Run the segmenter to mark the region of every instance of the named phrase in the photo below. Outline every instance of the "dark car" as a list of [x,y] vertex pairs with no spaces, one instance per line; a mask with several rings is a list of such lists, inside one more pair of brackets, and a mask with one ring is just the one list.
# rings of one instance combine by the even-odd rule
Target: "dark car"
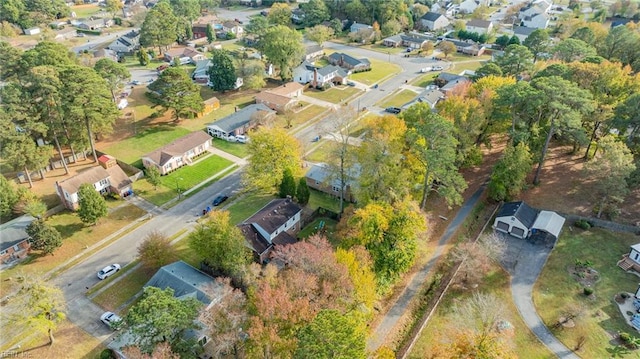
[[386,112],[394,114],[399,114],[401,111],[401,109],[396,107],[387,107],[385,110]]
[[233,20],[239,24],[243,24],[243,20],[242,22],[240,19],[236,18]]
[[213,200],[212,205],[214,206],[218,206],[224,202],[228,199],[228,196],[224,195],[219,195]]

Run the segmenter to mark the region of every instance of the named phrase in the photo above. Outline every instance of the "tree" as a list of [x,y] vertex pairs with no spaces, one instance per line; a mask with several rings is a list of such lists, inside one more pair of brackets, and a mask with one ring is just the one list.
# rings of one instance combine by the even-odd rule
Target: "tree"
[[25,324],[37,332],[46,333],[49,337],[49,345],[53,345],[55,340],[53,334],[59,324],[64,320],[66,316],[64,312],[66,305],[62,291],[58,288],[48,283],[41,279],[29,277],[15,297],[18,302],[12,312],[17,314],[16,322]]
[[640,93],[634,93],[628,97],[625,101],[619,104],[615,109],[615,116],[613,122],[616,128],[620,129],[622,134],[627,136],[627,144],[631,144],[638,135],[640,135]]
[[529,49],[533,55],[533,62],[537,61],[539,55],[547,52],[549,48],[550,44],[550,40],[548,32],[544,29],[536,29],[524,40],[523,45]]
[[312,27],[320,24],[325,21],[330,19],[329,11],[324,1],[322,0],[311,0],[307,3],[301,3],[299,8],[303,10],[305,15],[304,20],[304,25],[307,27]]
[[154,271],[165,265],[169,264],[175,261],[176,259],[175,249],[172,247],[171,242],[164,234],[156,231],[152,231],[146,235],[143,241],[138,248],[138,255],[143,266],[150,271]]
[[4,177],[5,176],[0,174],[0,217],[8,217],[11,213],[13,206],[20,200],[19,195],[17,190],[13,184]]
[[347,18],[356,22],[363,23],[371,23],[373,20],[370,15],[372,12],[368,10],[366,6],[362,2],[361,0],[355,0],[348,2],[345,6],[345,14]]
[[477,69],[474,76],[474,80],[476,80],[476,81],[481,78],[489,76],[495,76],[500,77],[503,75],[502,70],[498,65],[494,62],[489,61]]
[[265,56],[280,69],[280,77],[284,80],[290,79],[292,75],[292,68],[299,64],[304,53],[304,47],[302,41],[302,36],[296,31],[284,25],[276,25],[276,26],[268,28],[260,42],[260,48]]
[[255,35],[259,37],[263,34],[270,25],[268,19],[262,16],[258,16],[256,17],[252,17],[247,25],[245,29],[247,33]]
[[127,358],[134,359],[180,359],[180,355],[173,352],[170,345],[165,342],[163,342],[156,345],[151,354],[143,353],[138,346],[128,346],[124,347],[122,351]]
[[506,48],[509,44],[510,37],[508,35],[504,34],[496,38],[495,43],[497,45],[502,49]]
[[449,55],[455,53],[457,50],[456,45],[449,41],[441,41],[437,46],[437,47],[445,56],[447,59]]
[[265,65],[263,61],[257,60],[252,60],[244,59],[239,65],[240,77],[244,78],[243,79],[243,88],[248,89],[262,89],[266,83],[264,78],[265,76]]
[[79,202],[78,215],[83,223],[95,225],[100,218],[105,216],[108,214],[106,201],[100,193],[96,191],[92,184],[85,183],[81,185],[78,191]]
[[218,280],[222,286],[222,299],[216,304],[204,309],[200,311],[199,320],[203,323],[211,342],[206,345],[213,348],[213,352],[207,353],[215,356],[213,357],[222,357],[226,354],[234,354],[237,358],[239,350],[238,345],[245,339],[247,335],[243,330],[248,323],[247,299],[242,291],[231,287],[228,280],[224,281]]
[[362,305],[366,310],[363,314],[365,321],[374,316],[374,306],[378,298],[376,290],[376,281],[375,274],[372,270],[373,265],[371,257],[368,251],[362,246],[354,246],[349,249],[339,248],[336,249],[336,258],[338,262],[346,266],[350,277],[354,287],[354,298],[356,305]]
[[169,67],[161,73],[157,80],[148,86],[148,88],[160,95],[155,97],[160,105],[168,109],[173,111],[175,121],[179,122],[181,117],[190,116],[203,110],[204,106],[204,102],[201,96],[199,87],[192,81],[184,70],[176,67]]
[[499,260],[504,253],[506,248],[505,240],[495,233],[482,236],[478,241],[460,243],[452,252],[452,258],[456,261],[461,263],[456,276],[463,276],[462,281],[465,286],[471,286],[478,285],[491,269],[491,265]]
[[94,161],[97,161],[94,140],[94,133],[109,133],[112,129],[112,127],[120,113],[112,99],[107,82],[94,70],[90,68],[77,66],[64,68],[60,73],[60,79],[63,84],[63,89],[62,93],[73,94],[75,96],[66,98],[62,106],[66,119],[71,122],[79,124],[84,123],[87,133],[87,138],[92,149]]
[[159,171],[157,167],[153,166],[151,166],[145,169],[145,176],[147,180],[150,184],[154,186],[154,190],[162,183],[161,180],[161,176]]
[[298,184],[295,197],[296,197],[298,203],[304,206],[305,205],[309,202],[310,195],[310,191],[308,186],[304,177],[301,177]]
[[593,161],[586,163],[584,167],[585,172],[588,177],[595,180],[595,192],[592,194],[596,197],[597,203],[597,216],[599,219],[606,210],[611,214],[610,209],[616,209],[618,204],[624,201],[624,197],[629,193],[629,186],[627,181],[636,168],[634,161],[634,157],[623,142],[616,141],[613,136],[605,136],[597,143],[602,150],[600,156],[595,157]]
[[296,184],[292,172],[290,168],[285,168],[282,179],[279,186],[279,194],[278,194],[280,198],[293,197],[296,192]]
[[569,38],[560,42],[554,49],[554,54],[555,58],[565,62],[579,61],[587,57],[596,55],[596,49],[583,41],[577,39]]
[[216,36],[212,26],[210,25],[212,24],[207,24],[206,31],[207,42],[210,44],[214,41],[216,40]]
[[494,167],[488,189],[489,193],[489,197],[496,201],[508,201],[517,198],[526,185],[526,178],[532,167],[532,157],[528,147],[525,143],[522,142],[515,146],[508,145],[502,157]]
[[248,150],[250,157],[248,165],[244,175],[244,181],[249,188],[270,191],[275,190],[282,179],[286,169],[289,169],[295,177],[299,176],[302,168],[302,149],[299,141],[281,129],[270,129],[262,128],[252,135],[251,140],[248,144]]
[[286,3],[274,3],[271,7],[267,16],[269,23],[276,26],[281,25],[287,27],[291,24],[291,18],[292,12],[290,6]]
[[214,49],[212,52],[211,66],[209,68],[209,79],[211,88],[216,91],[224,92],[235,88],[237,79],[236,70],[233,60],[230,55],[226,50],[220,50]]
[[140,32],[140,44],[145,47],[158,47],[160,54],[162,54],[162,47],[169,46],[177,40],[178,36],[178,19],[174,14],[168,2],[161,1],[148,12],[142,25]]
[[245,243],[245,238],[237,227],[231,224],[228,211],[213,211],[205,222],[197,226],[195,230],[189,236],[189,244],[194,251],[199,254],[206,264],[215,271],[232,278],[238,279],[251,260],[251,254]]
[[516,76],[521,74],[523,72],[530,70],[533,64],[533,55],[527,47],[521,45],[513,44],[507,46],[502,56],[497,57],[495,61],[501,68],[504,75],[512,75]]
[[115,18],[118,13],[123,9],[123,5],[122,1],[118,0],[106,0],[105,3],[105,10],[109,13],[111,14],[112,18]]
[[326,26],[322,25],[317,25],[307,29],[305,36],[308,40],[313,41],[317,43],[322,47],[325,42],[330,39],[334,36],[334,30]]
[[143,293],[139,301],[130,308],[124,319],[135,344],[141,348],[143,352],[151,352],[157,343],[168,342],[174,351],[182,338],[182,334],[187,330],[197,328],[195,321],[201,303],[195,298],[191,297],[177,299],[174,295],[174,290],[170,288],[163,289],[148,286],[143,289]]
[[434,48],[434,44],[430,41],[427,41],[422,44],[421,49],[424,52],[425,56],[429,56],[433,51],[435,47]]
[[40,169],[44,167],[51,157],[51,146],[37,146],[36,142],[26,134],[20,133],[16,133],[13,135],[4,139],[2,149],[2,158],[15,170],[24,170],[31,189],[33,186],[30,171],[36,169]]
[[53,252],[62,245],[62,239],[60,234],[54,227],[50,226],[42,219],[36,219],[29,224],[26,228],[26,231],[30,238],[31,248],[36,250],[40,250],[45,254],[49,254],[53,255]]
[[[0,80],[7,81],[11,79],[15,79],[21,71],[21,61],[22,51],[19,49],[4,41],[0,41]],[[0,3],[0,7],[2,7],[2,3]],[[0,9],[0,15],[2,12]]]
[[140,48],[136,53],[139,63],[142,66],[146,66],[149,62],[150,61],[148,52],[144,48]]
[[189,24],[198,18],[201,14],[201,5],[199,0],[169,0],[172,10],[176,17],[183,18],[187,20]]
[[107,58],[102,59],[98,60],[94,66],[95,71],[103,78],[107,81],[114,102],[117,102],[116,96],[116,92],[122,89],[127,81],[132,77],[129,71],[124,65]]
[[482,162],[482,154],[479,148],[477,140],[481,135],[488,117],[483,112],[483,107],[480,100],[465,95],[451,94],[445,99],[437,103],[436,107],[438,114],[454,124],[454,136],[457,141],[456,152],[456,165],[462,167],[470,167],[478,165]]
[[351,358],[366,358],[366,334],[364,326],[352,318],[352,316],[343,314],[335,310],[323,310],[314,318],[312,322],[303,328],[298,335],[298,340],[299,344],[293,358],[316,358],[321,359],[340,358],[344,359]]
[[422,198],[420,204],[421,209],[425,209],[428,194],[433,190],[445,198],[449,206],[462,204],[462,199],[461,193],[467,188],[466,182],[456,167],[456,149],[458,142],[455,138],[453,124],[440,116],[432,112],[428,105],[421,103],[409,108],[402,116],[407,125],[407,139],[409,146],[409,151],[418,163],[422,173]]

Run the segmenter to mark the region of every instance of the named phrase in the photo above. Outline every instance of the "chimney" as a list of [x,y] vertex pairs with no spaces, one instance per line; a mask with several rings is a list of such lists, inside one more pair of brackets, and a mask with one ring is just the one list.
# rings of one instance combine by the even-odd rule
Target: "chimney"
[[317,87],[317,68],[314,68],[313,81],[313,87]]

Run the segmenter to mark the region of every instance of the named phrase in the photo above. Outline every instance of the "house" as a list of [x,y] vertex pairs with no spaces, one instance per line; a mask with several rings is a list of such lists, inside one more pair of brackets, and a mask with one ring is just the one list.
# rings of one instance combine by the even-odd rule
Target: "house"
[[554,241],[558,238],[565,221],[563,217],[552,211],[540,211],[529,206],[522,200],[517,202],[512,202],[504,203],[498,213],[494,222],[493,228],[497,231],[505,233],[522,239],[529,238],[533,240],[545,240],[550,239]]
[[420,19],[420,23],[424,29],[434,31],[438,30],[443,29],[450,25],[450,21],[443,15],[438,13],[430,12],[425,13]]
[[2,224],[0,224],[0,233],[3,233],[0,237],[0,264],[7,265],[26,257],[29,252],[30,247],[29,236],[26,232],[26,227],[35,219],[27,214]]
[[527,16],[532,16],[537,14],[548,13],[551,9],[553,5],[552,1],[542,0],[535,0],[526,5],[520,9],[518,15],[520,19],[522,19]]
[[308,61],[303,61],[301,64],[294,68],[292,72],[294,81],[295,81],[301,84],[306,84],[313,81],[315,72],[318,68]]
[[238,22],[234,21],[226,21],[222,23],[222,31],[226,33],[231,33],[236,37],[242,37],[242,36],[244,32],[243,28]]
[[434,109],[437,103],[441,100],[445,98],[445,93],[436,89],[428,89],[419,94],[415,101],[414,101],[407,106],[408,107],[414,103],[419,102],[427,104],[432,109]]
[[430,41],[435,40],[433,38],[417,33],[410,32],[412,33],[401,34],[400,36],[402,45],[408,48],[415,49],[421,49],[424,44]]
[[192,163],[194,158],[208,151],[211,146],[211,136],[202,131],[195,131],[174,141],[169,144],[143,156],[142,163],[145,168],[156,167],[159,171],[161,175],[165,175],[181,167]]
[[302,211],[301,207],[289,198],[273,200],[249,218],[245,220],[242,224],[238,225],[247,242],[248,247],[252,249],[255,257],[259,263],[263,263],[269,260],[269,254],[273,250],[274,246],[292,244],[297,242],[295,236],[300,229],[300,220]]
[[521,19],[521,26],[524,26],[532,28],[541,29],[545,29],[548,27],[550,19],[549,15],[545,13],[535,14],[530,16],[526,16]]
[[36,27],[34,27],[32,28],[24,29],[24,34],[27,35],[36,35],[41,33],[41,32],[40,28]]
[[208,71],[212,64],[211,60],[206,59],[204,60],[200,60],[195,62],[196,67],[192,74],[192,78],[195,82],[199,83],[204,84],[208,83],[210,79],[209,76]]
[[[328,165],[324,163],[319,163],[315,164],[312,164],[305,175],[305,180],[309,188],[311,188],[338,198],[340,197],[340,191],[341,183],[339,179],[332,175]],[[347,170],[347,178],[345,181],[345,187],[344,200],[352,203],[356,201],[354,191],[357,186],[357,182],[356,180],[359,175],[359,170],[355,169]]]
[[115,51],[118,53],[131,55],[140,48],[140,34],[139,30],[133,30],[119,37],[106,48]]
[[485,52],[486,48],[483,44],[478,44],[471,40],[465,40],[463,41],[451,39],[447,39],[446,41],[453,43],[456,47],[457,52],[473,56],[480,56]]
[[279,87],[271,89],[268,89],[259,93],[255,98],[257,104],[263,104],[275,111],[279,113],[283,113],[291,109],[298,102],[297,98],[302,95],[304,86],[296,82],[290,82]]
[[[193,39],[207,38],[207,30],[208,24],[194,23],[192,26]],[[213,27],[212,30],[213,32]]]
[[115,51],[108,49],[101,49],[94,52],[93,55],[96,60],[103,59],[101,58],[106,58],[118,63],[119,57]]
[[519,39],[521,43],[524,42],[529,35],[537,29],[523,26],[516,26],[518,27],[513,27],[513,32],[515,36]]
[[246,133],[251,129],[262,123],[267,122],[275,118],[275,112],[265,105],[263,104],[252,104],[241,109],[232,114],[214,122],[207,124],[207,133],[215,137],[226,139],[230,136],[242,135]]
[[164,56],[164,60],[171,63],[174,63],[175,59],[178,58],[181,64],[196,64],[197,61],[201,61],[206,60],[206,56],[198,51],[192,47],[182,46],[178,46],[165,51]]
[[400,34],[397,34],[383,39],[383,44],[388,47],[397,47],[401,45],[402,43],[402,39]]
[[323,88],[332,84],[345,84],[349,73],[340,67],[332,65],[328,65],[321,68],[316,67],[305,60],[304,62],[293,70],[293,77],[295,81],[301,84],[306,84],[311,83],[311,86],[317,88]]
[[323,48],[319,45],[309,45],[305,47],[305,54],[304,61],[314,61],[320,58],[325,55],[324,54]]
[[372,30],[373,28],[371,25],[354,22],[350,27],[350,32],[358,32],[362,30]]
[[181,260],[161,267],[145,285],[144,287],[156,287],[162,289],[171,288],[174,292],[174,297],[181,298],[193,297],[205,305],[209,305],[218,301],[222,296],[222,284],[216,281],[211,277]]
[[471,19],[473,20],[469,20],[466,24],[466,31],[481,34],[486,34],[490,33],[493,29],[493,23],[490,21],[483,20],[477,19]]
[[55,35],[54,39],[60,41],[68,40],[73,38],[77,36],[77,31],[75,28],[71,27],[65,27],[67,28],[62,28],[56,31],[56,35]]
[[74,176],[62,181],[56,182],[56,191],[63,205],[70,210],[77,210],[79,203],[78,192],[81,185],[86,184],[91,184],[95,190],[104,195],[111,193],[118,195],[122,197],[126,197],[132,193],[132,181],[117,163],[116,159],[108,155],[103,155],[98,158],[99,165],[80,172]]
[[113,20],[109,19],[97,18],[99,19],[88,20],[82,21],[78,23],[77,27],[84,30],[89,30],[94,31],[109,27],[113,25]]
[[444,93],[447,94],[455,89],[455,88],[464,84],[471,83],[471,80],[467,77],[450,73],[445,72],[441,72],[438,76],[434,81],[436,85],[440,86],[439,90]]
[[328,58],[328,62],[332,65],[339,66],[353,72],[359,72],[366,71],[371,69],[371,65],[369,60],[365,58],[357,59],[351,56],[344,53],[335,52],[331,54]]
[[214,111],[220,108],[220,101],[215,97],[210,98],[204,101],[204,107],[202,112],[198,114],[198,118],[205,116]]
[[480,3],[475,0],[465,0],[459,4],[459,9],[460,13],[466,14],[470,14],[474,12],[480,5]]
[[640,243],[630,246],[629,253],[624,254],[621,260],[616,264],[621,268],[626,271],[631,270],[638,272],[640,272]]

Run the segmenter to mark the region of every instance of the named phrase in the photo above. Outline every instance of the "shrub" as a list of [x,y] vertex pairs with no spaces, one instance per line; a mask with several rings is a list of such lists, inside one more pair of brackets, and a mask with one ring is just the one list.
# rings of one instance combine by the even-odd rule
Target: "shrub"
[[631,296],[628,293],[624,292],[623,291],[620,295],[622,298],[627,299]]
[[587,230],[591,228],[591,224],[587,221],[583,219],[576,221],[574,225],[579,228],[584,229],[582,230]]
[[631,335],[628,333],[624,332],[620,332],[619,334],[619,338],[622,342],[626,344],[630,342],[631,340]]
[[587,287],[586,286],[583,290],[583,292],[585,296],[589,296],[593,294],[594,292],[593,288]]

